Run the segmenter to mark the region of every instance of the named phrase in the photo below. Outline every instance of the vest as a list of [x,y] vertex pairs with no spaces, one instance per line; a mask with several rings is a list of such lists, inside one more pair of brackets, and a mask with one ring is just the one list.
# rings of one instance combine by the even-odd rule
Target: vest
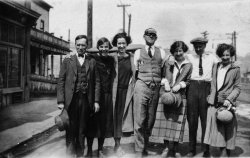
[[87,62],[84,62],[82,66],[80,64],[78,60],[77,61],[77,74],[76,85],[75,92],[79,92],[79,91],[85,94],[87,91],[88,87],[87,76],[85,64]]
[[161,53],[159,48],[155,47],[154,57],[150,58],[145,48],[142,48],[140,51],[140,56],[138,61],[139,67],[139,69],[138,78],[148,84],[148,83],[153,82],[157,83],[157,84],[161,82],[161,74],[162,60]]

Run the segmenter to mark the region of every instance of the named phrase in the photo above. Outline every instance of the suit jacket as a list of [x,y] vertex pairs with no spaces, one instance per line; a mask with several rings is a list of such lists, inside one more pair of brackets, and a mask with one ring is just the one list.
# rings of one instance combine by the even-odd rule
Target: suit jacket
[[228,100],[234,105],[235,105],[236,100],[239,95],[241,90],[240,87],[240,67],[232,63],[230,67],[226,73],[222,87],[218,90],[217,89],[217,77],[218,69],[221,63],[218,63],[213,66],[212,74],[211,91],[209,96],[208,97],[208,103],[212,105],[216,104],[218,101],[218,98],[222,98],[219,101],[220,102],[221,102],[227,99]]
[[[125,132],[133,132],[134,128],[133,123],[133,99],[135,80],[135,71],[134,58],[134,54],[130,52],[128,52],[130,56],[132,74],[131,78],[129,82],[129,86],[127,92],[125,106],[123,116],[123,120],[122,131]],[[115,65],[114,63],[115,69],[115,76],[113,84],[112,92],[113,110],[115,110],[116,97],[118,85],[118,57],[117,53],[115,53],[111,55],[113,56],[115,60]],[[116,121],[115,119],[114,122]],[[114,111],[113,112],[114,114]]]
[[[185,82],[187,88],[189,86],[190,82],[191,75],[192,71],[192,67],[193,68],[191,63],[184,63],[184,65],[179,76],[176,78],[176,82],[174,83],[173,87],[183,81],[184,82]],[[169,61],[166,61],[165,66],[163,70],[163,74],[168,81],[170,86],[171,84],[172,86],[173,80],[173,75],[174,65],[171,65],[167,62]],[[182,98],[186,98],[186,88],[182,89],[180,89],[179,92],[181,93],[182,97]],[[161,90],[160,94],[163,94],[165,90],[164,91],[164,87],[162,87]]]
[[[76,64],[78,59],[77,58],[76,53],[75,55],[68,57],[70,58],[65,58],[61,66],[59,76],[57,87],[57,100],[58,104],[60,103],[64,103],[65,109],[67,110],[72,100],[73,95],[75,91],[75,85],[77,77],[77,66]],[[86,68],[88,87],[89,85],[88,90],[87,92],[89,104],[91,108],[93,108],[94,102],[99,102],[100,96],[100,81],[99,74],[96,68],[96,61],[92,58],[86,55],[85,61],[83,62],[86,62]]]

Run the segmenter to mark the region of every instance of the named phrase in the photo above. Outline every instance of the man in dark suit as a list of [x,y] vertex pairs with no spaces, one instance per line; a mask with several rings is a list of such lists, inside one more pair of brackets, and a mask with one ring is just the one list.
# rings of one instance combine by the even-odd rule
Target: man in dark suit
[[57,94],[58,108],[67,110],[69,117],[69,126],[66,130],[66,141],[67,153],[71,156],[83,156],[84,150],[84,140],[86,129],[87,122],[91,112],[98,112],[100,108],[99,106],[100,90],[100,82],[99,75],[96,69],[96,61],[92,58],[86,55],[86,49],[88,44],[88,40],[86,35],[78,35],[75,39],[75,44],[77,52],[75,55],[65,58],[63,62],[61,67],[58,81]]

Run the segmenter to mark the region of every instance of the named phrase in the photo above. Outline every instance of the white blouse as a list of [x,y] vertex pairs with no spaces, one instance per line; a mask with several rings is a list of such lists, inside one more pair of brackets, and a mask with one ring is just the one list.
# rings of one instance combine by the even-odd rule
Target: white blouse
[[230,64],[224,67],[223,66],[222,64],[221,64],[218,69],[217,76],[217,91],[222,87],[225,79],[225,76],[230,66]]

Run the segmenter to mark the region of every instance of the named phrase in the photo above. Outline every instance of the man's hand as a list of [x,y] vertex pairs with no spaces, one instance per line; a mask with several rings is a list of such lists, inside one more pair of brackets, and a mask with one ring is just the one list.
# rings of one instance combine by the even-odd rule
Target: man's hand
[[175,59],[173,55],[170,55],[168,61],[169,66],[170,65],[174,65]]
[[94,103],[94,111],[95,113],[99,112],[100,108],[99,103]]
[[64,57],[66,58],[70,58],[77,53],[71,52]]
[[59,103],[61,104],[58,104],[58,107],[61,111],[64,107],[64,104],[63,103]]
[[172,88],[173,93],[174,92],[178,92],[180,90],[181,86],[179,84],[177,85]]

